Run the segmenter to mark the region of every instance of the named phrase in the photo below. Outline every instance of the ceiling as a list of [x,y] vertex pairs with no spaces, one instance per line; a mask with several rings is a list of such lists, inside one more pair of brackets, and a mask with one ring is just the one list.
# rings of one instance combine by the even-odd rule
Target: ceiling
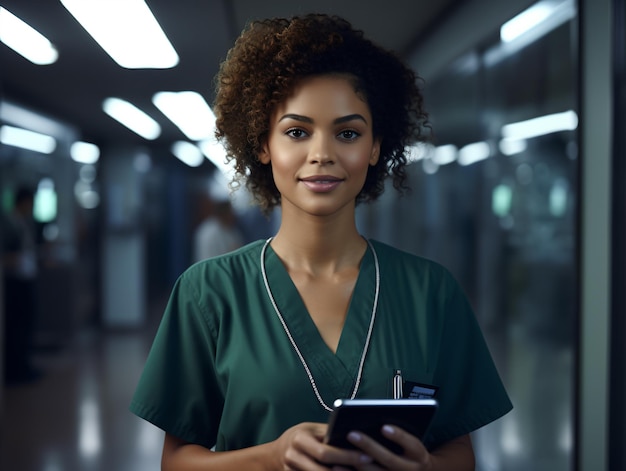
[[[103,51],[57,0],[0,0],[0,5],[32,26],[48,38],[59,50],[59,60],[52,65],[36,66],[0,42],[0,81],[2,98],[29,108],[76,128],[81,138],[104,147],[115,145],[138,145],[168,149],[172,141],[184,139],[184,135],[151,103],[152,96],[159,91],[195,90],[202,93],[210,104],[213,99],[212,81],[220,62],[248,20],[255,18],[290,15],[315,11],[342,15],[375,41],[402,54],[411,49],[464,0],[392,0],[368,2],[361,0],[318,0],[314,1],[274,0],[267,2],[255,0],[147,0],[148,4],[178,53],[180,60],[178,67],[164,70],[131,70],[120,67]],[[101,102],[108,97],[119,97],[134,103],[158,121],[162,128],[162,135],[154,141],[146,141],[111,118],[101,110]]]

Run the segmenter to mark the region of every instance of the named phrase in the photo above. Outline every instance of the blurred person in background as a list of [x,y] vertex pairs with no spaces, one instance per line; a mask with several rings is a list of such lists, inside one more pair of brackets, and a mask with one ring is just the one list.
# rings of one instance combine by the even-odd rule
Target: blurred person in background
[[201,203],[201,209],[203,213],[202,219],[194,231],[193,240],[193,263],[232,251],[243,245],[243,237],[239,229],[237,222],[237,218],[231,203],[227,196],[220,198],[206,195]]
[[34,322],[36,313],[37,284],[39,268],[38,249],[40,242],[38,235],[38,227],[33,217],[33,210],[35,193],[30,187],[22,186],[16,192],[13,210],[1,216],[4,286],[5,340],[4,364],[5,382],[8,384],[32,381],[40,377],[40,371],[31,364]]

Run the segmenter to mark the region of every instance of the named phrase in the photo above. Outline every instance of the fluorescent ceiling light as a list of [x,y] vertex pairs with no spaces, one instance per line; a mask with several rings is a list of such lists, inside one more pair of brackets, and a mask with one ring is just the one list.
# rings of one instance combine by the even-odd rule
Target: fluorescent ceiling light
[[9,145],[47,154],[51,154],[56,149],[56,141],[53,137],[32,131],[7,125],[0,126],[0,142],[6,145]]
[[215,117],[213,112],[205,100],[199,93],[191,91],[183,91],[179,92],[159,92],[154,95],[153,102],[190,140],[195,141],[210,138],[213,134],[215,127]]
[[204,157],[200,149],[195,145],[189,142],[185,141],[176,141],[172,146],[171,150],[174,155],[180,160],[187,165],[192,167],[196,167],[200,165],[204,162]]
[[491,149],[489,143],[482,141],[466,145],[459,150],[458,159],[458,163],[461,165],[469,165],[474,163],[488,158],[491,154]]
[[540,1],[505,23],[501,26],[500,33],[502,42],[510,42],[521,36],[546,20],[552,13],[555,7],[555,2],[551,1]]
[[106,98],[103,103],[103,109],[107,114],[121,123],[137,134],[149,140],[153,140],[160,136],[161,129],[158,123],[145,113],[127,101],[117,98]]
[[433,162],[440,166],[454,162],[457,158],[457,147],[450,144],[436,147],[433,154],[432,158]]
[[75,161],[79,163],[88,164],[92,164],[96,163],[99,159],[100,155],[100,149],[95,144],[79,141],[72,143],[70,148],[70,152],[71,158]]
[[507,138],[500,140],[499,145],[500,152],[505,155],[509,156],[517,154],[524,152],[527,148],[527,143],[526,139],[516,139]]
[[211,137],[200,142],[199,146],[202,152],[224,175],[226,177],[230,179],[234,174],[233,162],[226,162],[227,156],[224,148],[219,141],[216,140],[215,137]]
[[0,7],[0,40],[12,49],[36,65],[46,65],[54,63],[58,57],[58,53],[55,47],[47,38],[4,8]]
[[64,137],[67,133],[67,128],[55,120],[43,116],[35,112],[29,110],[21,106],[3,100],[0,104],[0,120],[18,127],[25,128],[51,136]]
[[418,143],[405,148],[405,154],[409,163],[418,161],[428,157],[432,154],[434,150],[434,146],[432,144],[424,143]]
[[502,127],[501,132],[503,138],[508,139],[526,139],[562,131],[571,131],[577,129],[578,123],[578,116],[574,111],[570,110],[569,111],[543,116],[520,122],[508,124]]
[[60,0],[65,7],[116,63],[125,68],[170,68],[178,65],[179,57],[144,0],[120,0],[116,1],[106,0]]
[[501,26],[500,34],[501,42],[486,51],[483,57],[484,64],[489,67],[510,56],[554,30],[563,24],[575,18],[577,14],[577,8],[575,0],[542,0]]
[[433,175],[438,171],[439,167],[439,165],[433,161],[434,160],[430,158],[426,158],[422,160],[422,167],[424,172],[429,175]]

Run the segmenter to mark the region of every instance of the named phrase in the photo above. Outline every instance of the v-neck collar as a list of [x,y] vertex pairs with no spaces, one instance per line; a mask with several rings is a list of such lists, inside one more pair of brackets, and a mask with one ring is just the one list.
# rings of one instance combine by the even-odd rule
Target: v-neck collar
[[335,398],[347,398],[352,394],[371,319],[376,287],[375,270],[372,251],[369,247],[363,256],[339,342],[335,354],[325,343],[310,315],[296,287],[279,257],[268,243],[265,258],[267,278],[276,303],[293,339],[308,365],[320,390],[326,390],[322,385],[328,384],[330,390],[326,393],[333,394],[332,398],[321,394],[329,406]]

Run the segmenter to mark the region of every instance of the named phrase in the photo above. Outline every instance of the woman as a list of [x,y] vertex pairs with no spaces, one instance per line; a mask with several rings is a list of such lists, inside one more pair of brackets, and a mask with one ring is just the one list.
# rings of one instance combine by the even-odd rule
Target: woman
[[[392,54],[373,44],[341,18],[320,15],[254,22],[243,32],[219,70],[215,107],[218,137],[222,138],[239,174],[265,211],[280,205],[282,220],[276,236],[194,265],[177,281],[130,409],[165,430],[162,470],[321,470],[325,469],[392,470],[474,469],[474,457],[469,433],[507,413],[511,406],[464,294],[448,272],[438,264],[362,237],[355,225],[356,204],[376,199],[383,191],[385,178],[392,177],[395,188],[404,189],[405,147],[423,139],[427,122],[415,74]],[[440,406],[424,442],[396,427],[384,427],[383,434],[405,450],[397,455],[356,430],[348,437],[357,450],[343,450],[323,443],[328,415],[335,398],[389,398],[394,369],[402,370],[408,392],[413,384],[436,395]]]

